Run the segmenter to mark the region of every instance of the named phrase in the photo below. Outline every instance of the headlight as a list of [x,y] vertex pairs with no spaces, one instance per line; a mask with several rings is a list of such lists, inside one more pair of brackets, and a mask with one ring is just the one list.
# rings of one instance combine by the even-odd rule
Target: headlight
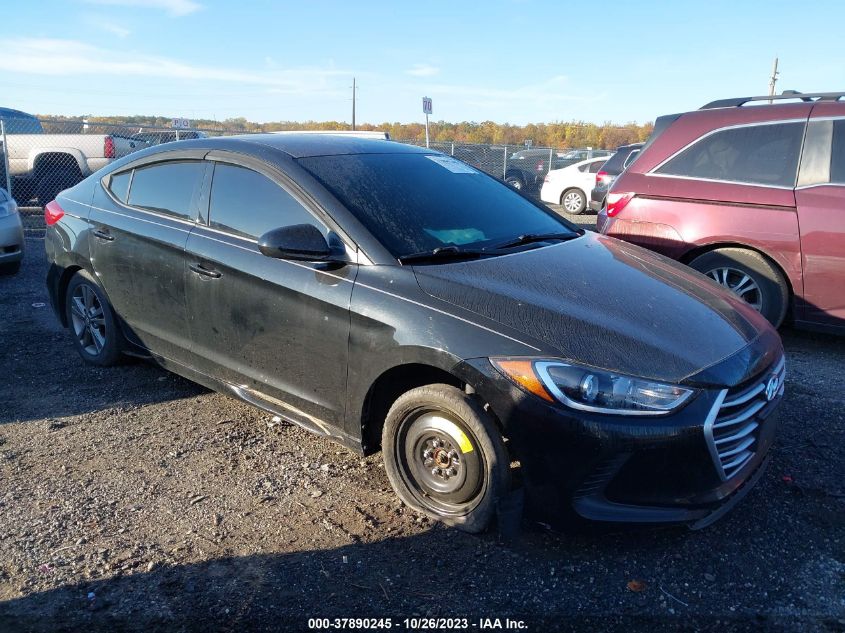
[[693,395],[694,390],[687,388],[580,366],[557,360],[535,359],[494,359],[490,359],[495,367],[511,380],[528,391],[550,402],[557,401],[569,407],[584,411],[608,414],[646,416],[664,415],[679,408]]

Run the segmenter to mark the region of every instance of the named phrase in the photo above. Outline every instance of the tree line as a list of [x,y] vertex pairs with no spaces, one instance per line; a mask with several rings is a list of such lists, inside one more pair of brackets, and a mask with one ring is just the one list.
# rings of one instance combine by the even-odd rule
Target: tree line
[[[621,145],[646,140],[653,129],[653,123],[629,123],[622,125],[610,123],[597,124],[578,121],[515,125],[489,121],[452,123],[444,121],[430,122],[430,139],[435,142],[523,145],[526,140],[532,140],[533,146],[562,148],[573,147],[589,147],[611,149]],[[349,123],[334,121],[277,122],[259,123],[240,117],[217,121],[206,119],[196,119],[191,122],[195,129],[248,133],[293,130],[351,130]],[[425,125],[420,123],[385,122],[380,124],[357,124],[356,129],[370,131],[386,131],[396,140],[421,142],[425,140]],[[171,118],[137,115],[133,116],[103,116],[86,118],[89,124],[119,125],[142,128],[159,127],[170,128]],[[50,115],[37,115],[43,120],[82,123],[83,117],[69,117]]]

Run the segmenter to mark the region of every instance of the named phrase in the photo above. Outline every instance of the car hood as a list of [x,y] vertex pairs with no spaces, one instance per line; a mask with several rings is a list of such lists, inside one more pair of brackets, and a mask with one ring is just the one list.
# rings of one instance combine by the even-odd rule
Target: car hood
[[464,262],[414,267],[420,288],[431,296],[470,311],[530,337],[556,350],[555,355],[582,364],[646,378],[679,382],[740,352],[764,333],[774,333],[766,320],[736,297],[685,266],[642,248],[604,236],[589,233],[575,240],[502,256]]

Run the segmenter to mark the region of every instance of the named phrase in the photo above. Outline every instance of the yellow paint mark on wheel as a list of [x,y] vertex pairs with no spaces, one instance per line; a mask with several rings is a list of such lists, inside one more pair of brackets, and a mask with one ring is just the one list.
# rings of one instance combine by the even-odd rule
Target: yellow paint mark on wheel
[[459,442],[459,446],[462,453],[468,453],[473,451],[474,449],[467,435],[460,429],[456,427],[457,434]]
[[462,453],[467,453],[472,452],[474,448],[468,436],[462,430],[462,429],[453,422],[444,417],[438,417],[436,419],[441,430],[442,430],[449,434],[453,439],[457,439],[459,447]]

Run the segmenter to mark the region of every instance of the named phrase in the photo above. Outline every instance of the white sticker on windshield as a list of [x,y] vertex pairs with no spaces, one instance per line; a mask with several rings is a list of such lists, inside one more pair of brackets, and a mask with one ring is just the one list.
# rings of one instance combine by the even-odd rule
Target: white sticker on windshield
[[426,155],[427,158],[454,173],[458,173],[479,174],[478,170],[454,158],[448,156],[434,155]]

